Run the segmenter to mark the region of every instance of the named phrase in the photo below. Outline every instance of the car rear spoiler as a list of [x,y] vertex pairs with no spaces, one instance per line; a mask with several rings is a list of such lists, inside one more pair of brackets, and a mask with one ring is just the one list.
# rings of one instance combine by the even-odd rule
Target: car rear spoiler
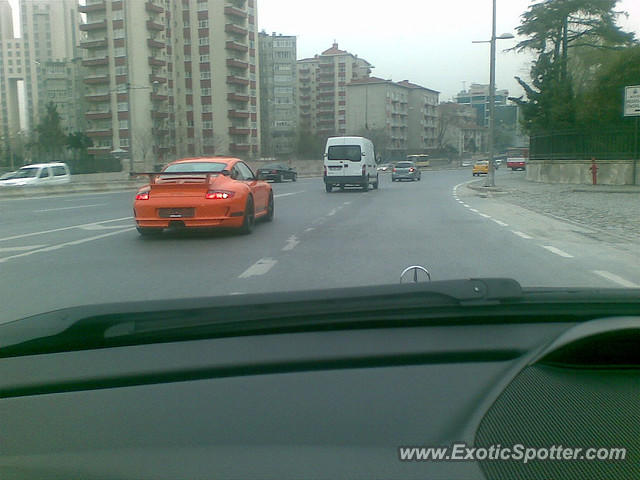
[[226,169],[219,172],[203,171],[179,172],[130,172],[130,177],[148,176],[150,179],[150,183],[155,184],[157,177],[162,176],[191,177],[194,176],[206,176],[206,183],[209,183],[211,176],[215,175],[219,175],[230,176],[230,171]]

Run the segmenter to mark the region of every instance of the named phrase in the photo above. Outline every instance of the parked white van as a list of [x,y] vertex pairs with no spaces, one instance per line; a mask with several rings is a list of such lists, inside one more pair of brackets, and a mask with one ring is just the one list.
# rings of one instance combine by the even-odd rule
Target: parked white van
[[361,137],[331,137],[327,139],[324,157],[324,180],[326,191],[331,192],[334,186],[343,189],[346,185],[360,186],[366,192],[371,184],[377,190],[379,183],[376,160],[373,143],[368,139]]
[[10,178],[0,181],[0,186],[39,186],[65,184],[71,182],[71,177],[69,168],[65,163],[57,162],[52,163],[47,163],[26,165],[17,170]]

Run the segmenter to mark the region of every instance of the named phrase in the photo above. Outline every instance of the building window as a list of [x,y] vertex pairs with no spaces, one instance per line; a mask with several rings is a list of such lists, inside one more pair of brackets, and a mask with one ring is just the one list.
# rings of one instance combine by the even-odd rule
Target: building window
[[120,141],[120,146],[123,147],[128,147],[129,145],[129,138],[121,138]]
[[204,96],[210,96],[211,94],[211,88],[202,88],[201,91],[201,95]]
[[199,19],[198,26],[200,28],[208,28],[209,26],[209,24],[208,19],[201,19],[200,21]]
[[213,127],[213,122],[210,120],[204,120],[202,123],[204,129],[212,129]]
[[210,56],[207,54],[203,55],[200,55],[200,63],[208,63],[210,60]]
[[209,45],[209,38],[208,36],[206,37],[200,37],[199,40],[199,44],[200,46]]
[[129,124],[128,120],[124,119],[125,120],[121,119],[120,121],[119,119],[119,129],[127,129],[129,128]]
[[126,102],[122,102],[118,103],[118,111],[122,112],[124,111],[128,111],[128,103]]
[[211,72],[209,71],[201,71],[200,74],[200,79],[203,80],[210,79],[211,77]]

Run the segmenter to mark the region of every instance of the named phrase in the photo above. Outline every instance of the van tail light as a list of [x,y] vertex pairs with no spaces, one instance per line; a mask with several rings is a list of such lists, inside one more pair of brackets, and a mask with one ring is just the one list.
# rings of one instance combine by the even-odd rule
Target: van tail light
[[216,190],[212,191],[208,191],[205,196],[206,199],[219,200],[224,200],[232,198],[235,194],[236,193],[229,191]]
[[366,165],[363,165],[362,168],[362,175],[365,175],[366,173]]
[[135,198],[136,201],[141,200],[149,200],[150,196],[150,191],[144,191],[137,193],[137,194]]

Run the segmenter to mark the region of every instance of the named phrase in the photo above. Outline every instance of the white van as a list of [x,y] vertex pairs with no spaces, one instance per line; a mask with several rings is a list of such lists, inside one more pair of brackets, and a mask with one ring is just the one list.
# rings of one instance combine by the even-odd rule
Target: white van
[[379,183],[375,153],[373,143],[364,137],[331,137],[327,139],[324,157],[324,180],[326,191],[331,192],[334,186],[343,188],[347,185],[361,186],[366,192],[371,184],[377,190]]
[[70,183],[71,177],[69,167],[64,163],[56,162],[54,163],[49,163],[26,165],[17,170],[10,178],[0,181],[0,186],[39,186],[63,184]]

